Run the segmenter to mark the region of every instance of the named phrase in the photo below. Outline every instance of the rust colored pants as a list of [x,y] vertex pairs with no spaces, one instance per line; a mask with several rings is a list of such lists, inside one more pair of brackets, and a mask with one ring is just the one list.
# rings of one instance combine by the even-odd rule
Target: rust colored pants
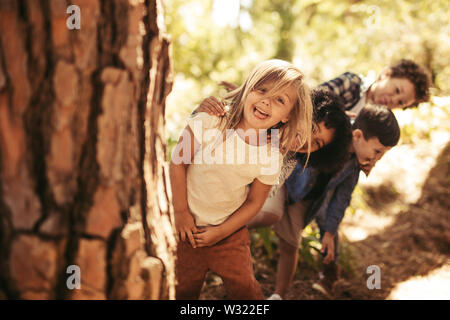
[[176,293],[176,299],[189,300],[198,299],[207,271],[211,270],[221,277],[227,290],[228,299],[247,300],[264,299],[260,286],[254,276],[251,257],[249,233],[246,227],[239,230],[211,247],[193,248],[188,241],[179,241],[177,250],[176,273],[177,280]]

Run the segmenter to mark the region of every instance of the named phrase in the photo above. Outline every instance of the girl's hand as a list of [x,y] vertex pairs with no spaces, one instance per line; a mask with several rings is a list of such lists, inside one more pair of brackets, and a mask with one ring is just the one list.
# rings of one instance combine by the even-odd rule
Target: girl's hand
[[198,232],[195,223],[193,215],[187,210],[182,211],[176,211],[174,215],[175,219],[175,225],[177,236],[177,240],[180,241],[180,239],[185,242],[187,238],[193,248],[196,248],[196,242],[194,239],[194,233]]
[[203,112],[220,117],[225,115],[225,111],[226,103],[222,101],[216,98],[217,97],[210,96],[202,101],[199,106],[194,111],[194,113]]
[[198,247],[204,247],[211,246],[222,240],[224,236],[221,230],[220,226],[208,226],[210,227],[206,227],[198,228],[198,233],[194,234],[194,238],[196,242]]

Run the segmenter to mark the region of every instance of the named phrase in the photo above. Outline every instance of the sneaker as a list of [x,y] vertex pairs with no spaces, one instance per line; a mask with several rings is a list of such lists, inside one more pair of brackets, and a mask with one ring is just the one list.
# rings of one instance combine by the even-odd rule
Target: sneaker
[[279,294],[275,293],[273,294],[268,298],[266,299],[269,300],[283,300]]

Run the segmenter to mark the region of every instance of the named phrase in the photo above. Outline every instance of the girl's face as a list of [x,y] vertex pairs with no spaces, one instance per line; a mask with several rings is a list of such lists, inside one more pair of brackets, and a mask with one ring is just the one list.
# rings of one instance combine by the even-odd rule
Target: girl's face
[[297,100],[297,93],[294,87],[290,86],[274,94],[269,96],[268,93],[274,86],[274,82],[268,81],[249,92],[244,102],[244,116],[239,126],[245,130],[250,129],[268,129],[281,122],[285,123],[289,120],[289,115]]
[[[316,151],[322,148],[328,144],[331,143],[334,137],[335,129],[333,128],[327,128],[324,121],[317,123],[313,123],[313,131],[311,137],[311,147],[310,152]],[[300,153],[307,153],[308,147],[305,143],[300,149],[296,150],[297,144],[293,147],[292,151],[296,151]]]

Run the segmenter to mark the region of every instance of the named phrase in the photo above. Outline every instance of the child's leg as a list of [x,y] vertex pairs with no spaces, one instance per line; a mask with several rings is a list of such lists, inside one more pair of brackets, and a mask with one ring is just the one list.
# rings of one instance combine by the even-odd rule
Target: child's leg
[[207,270],[207,263],[205,257],[205,250],[210,248],[193,248],[188,241],[179,241],[177,248],[177,256],[175,269],[177,281],[176,290],[176,300],[194,300],[199,298],[200,293]]
[[285,241],[281,238],[279,238],[279,249],[280,255],[277,266],[276,280],[276,284],[275,293],[279,294],[283,299],[285,296],[293,279],[296,270],[298,258],[298,247],[290,245],[289,243]]
[[311,202],[309,201],[301,201],[288,206],[286,212],[278,223],[274,225],[274,229],[279,239],[279,249],[280,255],[277,266],[276,287],[275,292],[284,298],[288,290],[294,276],[297,267],[298,255],[298,249],[300,244],[302,231],[304,227],[305,217],[306,212]]
[[209,266],[211,270],[221,276],[225,285],[229,299],[246,300],[264,299],[260,286],[254,276],[253,267],[251,258],[249,232],[247,228],[243,228],[220,242],[211,248],[212,250],[209,256]]

